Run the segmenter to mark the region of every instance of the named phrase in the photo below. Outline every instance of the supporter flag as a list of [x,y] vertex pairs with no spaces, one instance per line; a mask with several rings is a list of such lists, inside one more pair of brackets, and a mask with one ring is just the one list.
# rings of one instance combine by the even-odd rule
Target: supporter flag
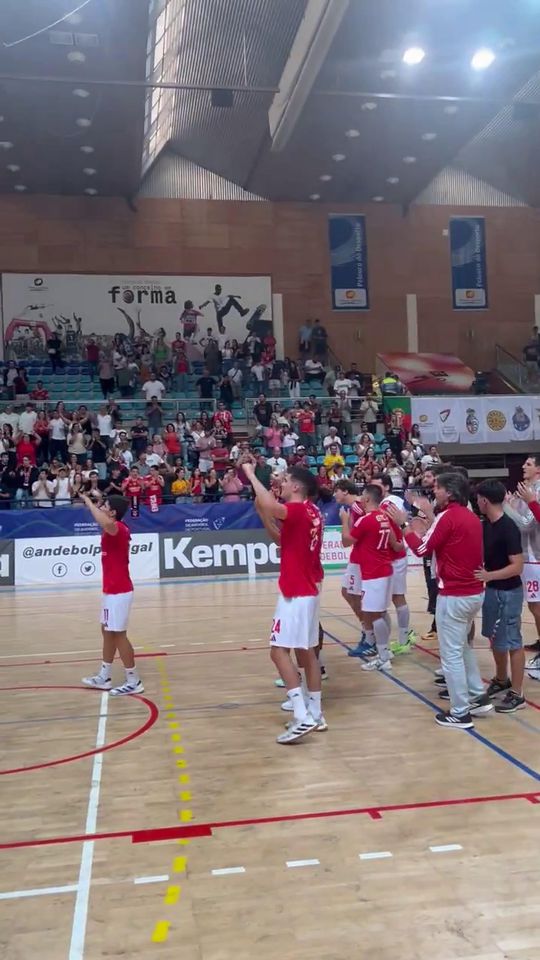
[[386,422],[390,425],[399,429],[403,428],[409,433],[411,426],[411,404],[410,397],[406,396],[387,396],[383,398],[383,411]]

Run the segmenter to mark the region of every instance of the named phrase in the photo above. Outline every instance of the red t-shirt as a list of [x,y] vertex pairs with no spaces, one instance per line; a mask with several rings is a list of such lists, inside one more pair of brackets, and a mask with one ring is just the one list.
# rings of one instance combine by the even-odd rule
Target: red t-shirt
[[159,505],[162,501],[163,489],[162,485],[156,480],[155,480],[150,476],[145,479],[144,488],[145,486],[145,501],[147,504],[152,503]]
[[100,350],[98,344],[87,344],[86,348],[87,358],[88,362],[97,362],[99,359]]
[[321,555],[323,531],[323,518],[317,507],[309,501],[291,502],[286,504],[287,515],[282,524],[281,533],[281,555],[279,588],[284,597],[317,596],[318,588],[324,577],[321,561]]
[[355,542],[350,557],[350,562],[359,564],[363,580],[372,580],[391,576],[393,572],[392,562],[394,558],[394,552],[389,545],[390,534],[392,530],[389,518],[383,510],[374,510],[359,518],[352,527],[350,533]]
[[21,465],[24,457],[28,457],[32,465],[36,466],[36,445],[30,441],[21,441],[16,444],[16,451],[17,465]]
[[[393,520],[390,520],[392,529],[397,541],[403,544],[401,551],[393,551],[393,558],[394,560],[406,558],[407,552],[405,543],[401,529],[397,526]],[[381,502],[380,507],[386,512],[389,505],[393,504],[403,510],[403,502],[400,498],[390,495]]]
[[315,418],[313,413],[309,411],[301,411],[298,415],[297,419],[299,431],[305,434],[313,434],[315,431]]
[[122,487],[123,493],[130,498],[139,498],[142,496],[144,489],[143,481],[139,478],[136,479],[129,477],[123,482]]
[[173,455],[180,454],[180,450],[181,450],[179,438],[176,432],[168,432],[163,435],[163,443],[169,454]]
[[217,411],[214,415],[213,420],[215,425],[222,425],[228,434],[231,430],[233,419],[231,412],[228,410],[224,410],[222,411]]
[[31,392],[30,396],[32,400],[43,401],[49,399],[49,392],[45,389],[36,389]]
[[114,536],[103,531],[101,539],[103,586],[103,593],[107,595],[123,594],[134,590],[129,571],[130,529],[122,522],[117,520],[118,531]]

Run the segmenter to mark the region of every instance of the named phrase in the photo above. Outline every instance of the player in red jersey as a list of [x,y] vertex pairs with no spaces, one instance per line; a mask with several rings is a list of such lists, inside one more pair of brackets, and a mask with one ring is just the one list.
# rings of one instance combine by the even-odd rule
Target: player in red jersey
[[164,479],[159,472],[157,466],[151,466],[149,475],[144,480],[144,503],[148,506],[152,512],[157,512],[162,502],[163,496]]
[[382,489],[374,484],[367,484],[360,498],[366,514],[351,525],[350,515],[343,507],[340,512],[343,545],[353,545],[349,562],[359,563],[362,579],[362,616],[368,642],[373,636],[378,654],[361,666],[365,670],[390,670],[392,655],[389,649],[390,630],[386,616],[391,593],[394,552],[393,547],[398,545],[387,513],[381,509]]
[[[392,521],[393,530],[397,540],[402,545],[394,551],[392,586],[392,602],[395,609],[398,628],[398,641],[391,643],[390,648],[393,654],[401,654],[408,653],[416,643],[416,635],[410,627],[410,613],[406,597],[407,587],[408,560],[406,545],[400,530]],[[404,510],[404,503],[401,498],[393,494],[393,485],[392,478],[388,475],[384,475],[372,482],[382,487],[383,495],[381,506],[388,513],[388,506],[395,505],[399,510]]]
[[144,493],[144,483],[137,466],[132,466],[127,477],[122,483],[122,493],[131,500],[136,502],[140,501]]
[[[95,505],[86,495],[80,495],[83,502],[103,531],[101,541],[103,580],[103,590],[101,620],[103,643],[103,659],[100,671],[94,676],[83,678],[82,683],[90,688],[108,691],[114,696],[144,693],[144,688],[135,666],[134,650],[127,636],[128,619],[133,597],[133,587],[129,570],[130,530],[121,520],[130,506],[128,500],[120,496],[111,496],[100,506]],[[114,658],[117,650],[125,668],[127,678],[124,684],[113,688],[111,675]]]
[[[359,564],[352,562],[350,558],[342,578],[342,595],[362,625],[362,635],[358,643],[354,648],[350,648],[348,652],[349,656],[360,656],[371,655],[375,650],[375,644],[374,639],[367,640],[362,621],[362,581]],[[334,495],[337,505],[349,508],[350,514],[350,523],[351,527],[365,512],[357,486],[351,480],[343,479],[337,481],[334,487]]]
[[[323,577],[321,558],[323,522],[319,509],[308,499],[316,495],[317,481],[308,469],[293,467],[285,473],[280,492],[285,503],[281,503],[257,480],[253,463],[245,463],[242,468],[253,488],[261,511],[281,522],[281,555],[279,585],[280,594],[273,619],[271,637],[271,658],[285,684],[294,711],[294,722],[276,741],[281,744],[292,743],[325,725],[321,707],[321,673],[315,650],[319,643],[319,592]],[[293,648],[300,667],[306,671],[307,703],[299,682],[297,668],[290,657]]]

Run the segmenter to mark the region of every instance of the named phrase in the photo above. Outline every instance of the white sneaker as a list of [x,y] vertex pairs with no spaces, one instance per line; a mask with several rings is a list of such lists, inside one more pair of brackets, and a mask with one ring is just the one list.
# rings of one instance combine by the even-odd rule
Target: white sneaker
[[391,659],[384,661],[378,656],[376,656],[360,666],[362,670],[371,672],[372,671],[385,671],[389,672],[392,670]]
[[[317,727],[315,732],[326,732],[328,729],[328,725],[322,713],[316,721]],[[294,726],[295,721],[293,720],[285,723],[285,728],[288,730]]]
[[526,669],[540,670],[540,655],[535,655],[537,656],[533,657],[526,661]]
[[434,675],[437,677],[444,677],[444,672],[442,668],[438,668],[434,671]]
[[112,680],[104,678],[99,674],[94,676],[82,678],[81,683],[87,687],[94,689],[106,691],[110,691],[112,687]]
[[126,682],[122,685],[114,688],[110,691],[111,696],[122,696],[127,695],[140,694],[144,692],[144,687],[140,679],[135,685],[131,685]]
[[276,738],[276,742],[283,745],[290,744],[300,739],[317,730],[318,723],[308,714],[305,720],[295,722],[282,734]]
[[291,700],[287,698],[281,705],[281,709],[284,711],[289,712],[293,712],[293,705]]

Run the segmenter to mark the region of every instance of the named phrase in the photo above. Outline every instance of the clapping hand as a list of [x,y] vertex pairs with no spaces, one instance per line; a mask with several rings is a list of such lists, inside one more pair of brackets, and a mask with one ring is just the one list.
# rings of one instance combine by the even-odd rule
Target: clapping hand
[[535,500],[536,496],[534,491],[531,487],[524,483],[520,482],[517,487],[517,497],[523,500],[527,504]]
[[400,527],[408,521],[408,515],[405,511],[400,509],[395,505],[395,504],[391,503],[386,507],[386,511],[391,520],[393,520],[396,525]]

